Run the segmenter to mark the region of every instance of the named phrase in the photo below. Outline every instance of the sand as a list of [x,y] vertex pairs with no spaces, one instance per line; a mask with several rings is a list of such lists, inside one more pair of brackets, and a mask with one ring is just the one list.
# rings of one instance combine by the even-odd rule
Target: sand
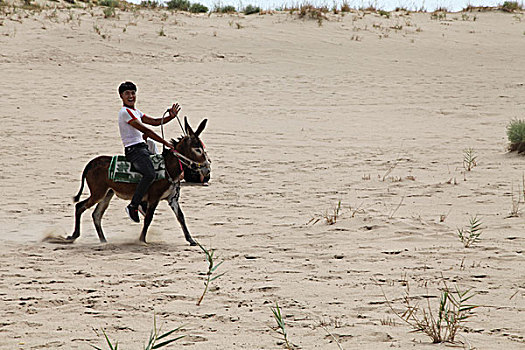
[[[396,311],[403,312],[403,297],[408,290],[413,302],[436,309],[443,284],[478,293],[469,302],[479,306],[456,337],[458,348],[523,350],[525,314],[524,214],[510,216],[514,203],[523,209],[524,156],[507,152],[506,126],[511,119],[525,117],[524,15],[497,12],[450,14],[438,21],[426,13],[393,13],[390,18],[371,13],[332,14],[320,22],[283,12],[263,15],[193,15],[156,10],[116,11],[117,17],[104,18],[101,8],[65,8],[66,3],[48,3],[58,10],[3,10],[0,19],[0,107],[2,146],[0,150],[0,228],[2,244],[0,259],[0,349],[91,349],[90,344],[104,348],[102,329],[124,349],[142,349],[156,318],[164,330],[184,326],[176,334],[187,335],[172,348],[199,349],[284,349],[282,338],[276,331],[271,308],[279,302],[290,342],[303,349],[441,349],[422,333],[415,333],[388,308],[383,291]],[[82,235],[72,246],[41,242],[46,235],[67,235],[73,231],[73,195],[78,191],[83,167],[95,155],[123,153],[116,120],[121,103],[116,89],[123,80],[132,80],[139,86],[137,108],[156,117],[176,100],[194,128],[205,117],[209,122],[202,135],[213,165],[211,186],[182,186],[181,203],[192,236],[208,248],[215,248],[216,262],[225,261],[215,272],[226,274],[213,282],[200,307],[195,304],[202,293],[207,265],[202,252],[186,243],[181,230],[166,202],[160,204],[148,235],[148,245],[137,243],[141,226],[132,224],[124,213],[125,201],[114,199],[102,221],[109,244],[99,244],[89,211],[83,216]],[[480,241],[466,249],[457,237],[457,228],[465,228],[474,215],[483,222]],[[463,163],[464,151],[472,147],[477,165],[467,172]],[[165,126],[166,138],[182,134],[176,121]],[[341,202],[336,224],[328,225],[325,219]]]

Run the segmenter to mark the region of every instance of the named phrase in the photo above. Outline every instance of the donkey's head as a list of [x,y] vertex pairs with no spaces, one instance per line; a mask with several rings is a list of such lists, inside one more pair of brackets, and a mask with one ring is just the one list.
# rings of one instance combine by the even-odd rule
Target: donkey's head
[[184,169],[184,177],[186,181],[191,182],[204,183],[209,181],[211,169],[210,162],[203,144],[199,137],[206,125],[208,119],[204,119],[199,125],[196,131],[193,131],[185,116],[185,126],[186,136],[182,137],[178,141],[172,140],[175,150],[190,161],[184,161],[181,156],[181,162]]

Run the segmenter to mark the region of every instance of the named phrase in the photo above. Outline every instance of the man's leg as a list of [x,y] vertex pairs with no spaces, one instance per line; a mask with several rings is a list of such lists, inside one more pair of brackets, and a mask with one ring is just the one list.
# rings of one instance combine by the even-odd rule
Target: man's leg
[[140,221],[138,215],[138,208],[144,196],[155,179],[155,171],[150,158],[150,153],[147,148],[147,146],[143,147],[136,147],[126,154],[127,159],[132,162],[136,170],[142,175],[142,179],[138,184],[131,202],[126,209],[127,213],[133,221],[138,222]]

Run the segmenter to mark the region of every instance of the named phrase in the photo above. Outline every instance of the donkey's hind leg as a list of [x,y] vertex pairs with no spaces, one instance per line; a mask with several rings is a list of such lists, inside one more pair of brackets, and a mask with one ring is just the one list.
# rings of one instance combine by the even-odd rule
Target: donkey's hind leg
[[102,201],[98,203],[95,209],[92,214],[92,216],[97,233],[99,237],[100,242],[104,243],[107,242],[104,235],[101,224],[101,220],[114,194],[114,191],[110,189],[105,196]]
[[81,215],[88,209],[99,202],[104,198],[105,192],[102,192],[99,196],[92,193],[91,196],[84,200],[76,203],[75,208],[75,226],[74,231],[72,235],[67,237],[66,239],[72,241],[76,240],[80,235]]
[[196,246],[197,244],[192,238],[188,229],[186,225],[184,215],[182,211],[178,202],[179,197],[180,193],[180,184],[177,184],[175,188],[174,187],[173,192],[167,199],[169,205],[175,214],[180,225],[184,233],[185,238],[190,244],[190,246]]

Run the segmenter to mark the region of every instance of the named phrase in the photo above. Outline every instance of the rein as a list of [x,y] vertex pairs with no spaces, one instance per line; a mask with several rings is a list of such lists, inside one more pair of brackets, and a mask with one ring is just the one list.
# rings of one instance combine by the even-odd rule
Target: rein
[[[164,133],[163,129],[164,119],[167,112],[168,114],[170,109],[168,109],[163,113],[161,121],[161,128],[162,138],[164,138]],[[183,127],[182,126],[181,122],[178,115],[177,114],[176,118],[183,133],[186,137],[186,133]],[[164,146],[163,147],[164,149]]]

